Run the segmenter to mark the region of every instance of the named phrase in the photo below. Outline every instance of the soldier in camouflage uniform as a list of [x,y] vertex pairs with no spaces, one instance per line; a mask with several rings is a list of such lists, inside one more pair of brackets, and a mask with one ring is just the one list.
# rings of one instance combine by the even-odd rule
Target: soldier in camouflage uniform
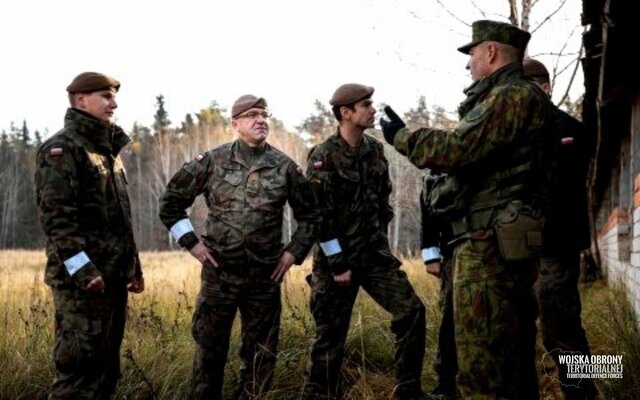
[[[540,310],[540,319],[544,346],[558,366],[561,385],[567,399],[593,399],[598,394],[592,379],[567,379],[567,365],[558,363],[558,356],[562,354],[574,354],[591,355],[589,345],[581,321],[581,305],[578,284],[580,272],[580,252],[590,246],[590,234],[587,195],[587,173],[591,151],[584,127],[580,122],[555,106],[554,110],[555,124],[550,134],[554,144],[554,179],[551,186],[551,206],[548,212],[543,235],[544,237],[539,275],[536,285],[536,293]],[[523,63],[524,75],[538,84],[550,96],[551,88],[548,70],[542,63],[533,59],[525,59]]]
[[144,282],[132,230],[130,208],[125,170],[118,154],[130,140],[120,127],[113,124],[116,96],[120,83],[113,78],[94,72],[86,72],[77,76],[67,88],[71,105],[66,114],[64,128],[42,144],[37,153],[35,181],[41,223],[47,238],[47,261],[45,281],[52,288],[55,310],[55,344],[53,356],[56,370],[55,378],[50,395],[50,399],[108,399],[114,392],[120,373],[119,353],[124,331],[127,300],[127,290],[138,294],[144,290]]
[[[247,95],[239,98],[232,107],[232,126],[240,136],[237,140],[196,156],[195,160],[187,163],[173,176],[160,200],[160,217],[178,242],[202,263],[202,283],[193,319],[192,331],[196,344],[191,399],[222,399],[223,378],[233,320],[239,309],[242,326],[241,366],[240,379],[235,397],[242,399],[257,398],[269,390],[276,359],[281,309],[280,282],[293,263],[302,264],[315,239],[317,213],[312,190],[301,169],[286,155],[265,142],[269,132],[267,104],[263,98]],[[204,195],[209,210],[205,233],[200,241],[194,232],[186,211],[200,194]],[[285,247],[282,243],[283,209],[288,200],[298,224],[291,240]]]
[[360,287],[392,315],[391,329],[396,339],[395,363],[396,367],[396,385],[393,396],[397,399],[419,399],[421,395],[421,374],[425,342],[425,309],[400,266],[400,262],[391,254],[387,236],[387,226],[393,216],[389,203],[389,196],[392,190],[382,145],[372,137],[364,134],[364,130],[373,126],[375,112],[371,99],[373,88],[355,84],[346,84],[337,89],[330,102],[339,124],[337,133],[310,151],[307,173],[317,195],[321,209],[321,225],[319,235],[319,246],[315,248],[312,275],[307,278],[312,288],[310,307],[315,320],[316,332],[305,377],[304,399],[334,399],[339,397],[339,375],[353,306]]
[[440,279],[439,307],[441,311],[436,358],[433,366],[438,378],[437,385],[429,394],[429,398],[433,400],[447,400],[456,398],[456,376],[458,369],[454,333],[453,308],[453,289],[452,285],[453,271],[453,248],[448,242],[452,240],[451,225],[449,219],[453,216],[450,210],[455,207],[455,198],[458,194],[457,185],[451,185],[452,178],[445,174],[430,170],[430,174],[425,176],[421,200],[421,236],[422,248],[421,253],[427,272]]
[[452,221],[453,236],[457,239],[454,251],[454,314],[456,343],[459,367],[458,384],[463,396],[476,399],[538,399],[538,391],[535,364],[535,342],[537,309],[533,288],[536,277],[543,222],[542,212],[548,201],[549,162],[544,134],[550,119],[551,105],[547,96],[533,83],[522,76],[522,59],[530,34],[511,25],[493,21],[484,20],[472,23],[473,41],[458,50],[470,55],[469,66],[474,83],[466,90],[467,98],[459,107],[460,121],[452,132],[424,127],[410,132],[399,118],[381,122],[385,139],[419,168],[436,168],[454,175],[459,179],[466,193],[461,217]]

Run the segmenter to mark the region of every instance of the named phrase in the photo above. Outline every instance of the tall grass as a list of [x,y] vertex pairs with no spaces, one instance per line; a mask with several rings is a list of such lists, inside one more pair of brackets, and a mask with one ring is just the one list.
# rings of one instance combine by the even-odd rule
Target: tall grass
[[[142,295],[131,295],[126,335],[122,351],[122,377],[116,395],[116,399],[184,399],[189,390],[193,352],[193,341],[191,335],[191,318],[200,282],[198,264],[185,252],[150,252],[141,254],[147,289]],[[43,282],[44,252],[2,251],[0,257],[0,362],[3,370],[0,374],[0,400],[44,399],[54,376],[51,355],[53,339],[53,308],[50,291]],[[623,380],[598,380],[597,384],[607,399],[633,399],[640,393],[640,376],[634,372],[640,370],[640,347],[637,322],[621,290],[608,288],[603,282],[583,287],[583,317],[594,354],[623,354],[625,371]],[[389,330],[390,316],[366,296],[361,295],[354,309],[343,369],[347,400],[389,399],[393,388],[393,338]],[[310,268],[307,263],[301,267],[293,267],[286,278],[282,293],[283,306],[280,349],[273,388],[266,399],[277,400],[298,399],[314,326],[308,310],[309,289],[304,279]],[[423,373],[423,388],[428,389],[435,385],[435,376],[431,367],[435,356],[436,334],[440,313],[437,306],[438,280],[427,276],[419,260],[406,260],[403,266],[427,308],[428,327],[427,348]],[[237,379],[239,338],[239,325],[237,320],[233,331],[224,391],[230,394]],[[543,377],[541,381],[542,398],[547,399],[559,398],[557,383]]]
[[583,303],[583,319],[590,342],[592,354],[618,354],[623,356],[624,379],[606,379],[597,381],[599,387],[607,399],[634,400],[640,399],[640,326],[638,318],[628,300],[625,289],[618,283],[609,288],[602,282],[595,282],[583,292],[583,298],[587,297],[587,301]]

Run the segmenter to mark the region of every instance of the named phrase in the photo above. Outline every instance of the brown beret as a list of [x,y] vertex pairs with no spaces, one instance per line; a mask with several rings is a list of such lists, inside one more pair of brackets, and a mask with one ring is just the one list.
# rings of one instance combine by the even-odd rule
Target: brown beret
[[261,97],[257,97],[253,95],[247,94],[249,95],[244,95],[238,98],[234,103],[231,110],[231,114],[232,118],[234,118],[246,111],[253,108],[267,109],[267,103],[265,99]]
[[89,93],[102,90],[115,89],[116,92],[120,89],[120,82],[113,78],[103,74],[95,72],[83,72],[74,78],[67,88],[68,93]]
[[366,98],[372,97],[375,88],[353,83],[345,84],[337,88],[329,102],[333,106],[341,106],[355,103]]
[[472,23],[472,41],[464,46],[458,48],[459,51],[465,54],[469,54],[470,50],[481,42],[488,41],[494,41],[512,46],[522,51],[525,50],[530,38],[530,33],[522,30],[511,24],[489,20],[480,20]]
[[524,76],[530,78],[539,78],[547,82],[549,81],[549,73],[546,67],[540,62],[534,59],[527,58],[523,60],[523,66]]

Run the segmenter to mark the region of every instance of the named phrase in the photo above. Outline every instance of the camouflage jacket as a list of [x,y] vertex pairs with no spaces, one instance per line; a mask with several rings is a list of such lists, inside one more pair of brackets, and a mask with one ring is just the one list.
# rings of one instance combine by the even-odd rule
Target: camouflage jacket
[[81,111],[71,108],[66,112],[64,128],[42,144],[37,153],[35,179],[41,224],[48,239],[46,252],[48,257],[45,280],[47,284],[54,286],[69,285],[72,281],[84,287],[88,281],[101,274],[106,282],[126,282],[134,276],[142,274],[136,246],[132,230],[130,207],[125,169],[118,154],[131,139],[117,126],[106,124]]
[[495,210],[515,200],[544,208],[548,199],[550,165],[547,139],[544,132],[549,128],[552,106],[546,94],[533,83],[523,78],[521,66],[514,62],[472,85],[467,91],[468,98],[460,106],[461,119],[452,132],[430,128],[422,128],[412,131],[403,127],[395,137],[394,147],[419,168],[435,168],[454,175],[462,182],[467,193],[462,212],[466,217],[467,230],[486,230],[493,222]]
[[[302,263],[315,239],[317,212],[311,188],[301,169],[288,156],[266,143],[255,149],[250,148],[239,139],[199,155],[192,161],[187,163],[173,176],[160,200],[160,218],[177,239],[194,234],[189,222],[186,210],[191,206],[198,195],[203,194],[209,209],[203,241],[214,253],[215,257],[223,264],[245,264],[247,260],[275,266],[284,249],[293,254],[298,264]],[[284,205],[288,201],[298,225],[290,242],[284,247],[282,230]],[[186,225],[190,226],[185,229],[179,227]]]
[[388,163],[384,155],[382,143],[365,134],[359,147],[351,148],[338,132],[314,148],[309,153],[307,175],[316,193],[321,211],[321,223],[319,235],[320,247],[315,250],[314,256],[323,264],[327,263],[333,273],[341,273],[356,266],[372,253],[390,260],[394,263],[400,263],[390,254],[386,228],[393,217],[393,212],[389,204],[389,196],[392,190],[388,169]]

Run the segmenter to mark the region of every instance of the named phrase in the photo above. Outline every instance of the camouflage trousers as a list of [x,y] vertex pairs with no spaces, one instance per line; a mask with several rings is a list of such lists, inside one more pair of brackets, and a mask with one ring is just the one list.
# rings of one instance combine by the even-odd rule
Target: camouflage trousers
[[241,366],[238,384],[233,399],[251,399],[258,398],[270,389],[276,360],[281,310],[280,284],[269,280],[224,281],[219,278],[203,281],[192,320],[192,333],[196,343],[193,371],[191,398],[196,399],[218,400],[222,398],[224,372],[228,354],[231,330],[236,313],[240,311],[241,325],[241,345],[240,352]]
[[591,354],[584,329],[581,322],[581,304],[578,283],[580,272],[580,255],[578,251],[568,251],[552,256],[546,255],[541,258],[540,272],[536,286],[536,293],[540,310],[540,321],[544,346],[558,366],[558,376],[567,399],[593,399],[597,392],[592,379],[567,379],[567,366],[558,362],[558,356],[565,353],[587,355]]
[[439,326],[437,352],[433,366],[438,378],[438,388],[447,391],[454,391],[456,384],[456,375],[458,371],[453,314],[453,260],[449,258],[442,263],[442,271],[440,279],[439,307],[441,311],[441,318]]
[[477,399],[539,399],[535,362],[535,346],[537,307],[533,291],[537,270],[537,261],[506,262],[502,259],[496,240],[466,240],[457,244],[454,254],[454,310],[455,338],[459,364],[458,385],[464,398]]
[[405,273],[396,267],[388,265],[373,265],[353,272],[351,286],[340,286],[335,283],[327,268],[317,268],[314,264],[314,273],[307,278],[312,288],[310,303],[311,312],[315,320],[316,332],[310,351],[310,358],[305,375],[304,399],[335,399],[340,397],[340,371],[344,354],[344,350],[354,303],[361,286],[373,299],[392,315],[391,330],[395,336],[395,372],[396,385],[393,396],[398,399],[418,399],[421,394],[421,376],[425,346],[425,307],[415,293]]
[[127,292],[125,285],[107,285],[105,293],[91,294],[77,288],[53,288],[53,295],[55,310],[55,341],[53,356],[56,372],[49,399],[109,399],[115,391],[120,374],[120,347],[122,342],[126,318]]

